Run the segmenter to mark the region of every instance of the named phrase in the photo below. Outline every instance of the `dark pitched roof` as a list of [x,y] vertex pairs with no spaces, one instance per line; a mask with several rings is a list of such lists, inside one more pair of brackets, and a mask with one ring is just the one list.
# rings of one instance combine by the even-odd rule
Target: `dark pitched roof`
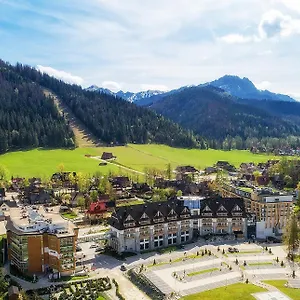
[[176,169],[177,172],[182,173],[194,173],[199,171],[195,168],[196,167],[191,166],[178,166]]
[[11,201],[0,200],[0,207],[2,204],[6,204],[8,207],[13,208],[17,207],[17,205],[16,201],[9,200]]
[[[200,211],[201,217],[207,217],[212,218],[222,217],[224,216],[218,215],[218,211],[220,213],[224,213],[228,212],[226,217],[232,218],[231,217],[246,217],[246,212],[244,202],[242,198],[223,198],[219,197],[221,198],[212,198],[201,201],[201,207]],[[203,213],[210,213],[206,209],[207,206],[211,211],[212,215],[203,215]],[[233,213],[241,213],[241,215],[236,215],[234,216]],[[223,206],[224,210],[221,210]]]
[[101,155],[101,159],[106,160],[111,159],[116,157],[114,156],[113,155],[113,154],[109,152],[103,152],[102,157]]
[[[121,230],[128,227],[138,227],[144,225],[154,224],[166,222],[172,218],[175,220],[187,219],[183,216],[190,218],[190,213],[189,209],[176,200],[160,202],[155,202],[144,204],[139,205],[129,206],[120,207],[116,208],[109,220],[109,224],[113,227]],[[132,226],[126,226],[126,222],[132,224]]]

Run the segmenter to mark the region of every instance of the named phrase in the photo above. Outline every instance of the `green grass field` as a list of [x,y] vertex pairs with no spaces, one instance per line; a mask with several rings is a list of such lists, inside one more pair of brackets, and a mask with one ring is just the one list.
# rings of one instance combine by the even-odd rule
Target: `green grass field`
[[204,292],[183,297],[182,300],[199,300],[197,299],[206,300],[214,300],[218,299],[227,300],[252,300],[256,299],[250,294],[267,291],[265,289],[255,286],[251,284],[238,283],[232,285],[211,290]]
[[212,269],[208,269],[194,272],[188,273],[187,276],[196,276],[201,274],[210,273],[214,271],[220,270],[217,268],[210,268]]
[[300,290],[298,289],[288,288],[284,286],[287,282],[286,280],[265,280],[267,281],[263,281],[266,283],[276,287],[278,289],[283,293],[291,298],[291,299],[296,300],[300,299]]
[[169,162],[173,168],[179,165],[192,165],[198,168],[202,168],[213,165],[219,160],[225,160],[237,166],[242,162],[263,162],[275,156],[259,155],[253,154],[248,151],[233,151],[185,149],[173,148],[163,145],[136,145],[131,144],[127,146],[112,147],[78,148],[74,150],[55,150],[39,149],[6,153],[0,156],[0,165],[6,169],[8,177],[12,176],[33,177],[48,177],[58,170],[58,165],[63,163],[66,171],[71,171],[82,172],[88,174],[92,174],[99,171],[103,174],[110,172],[117,174],[135,174],[128,170],[125,170],[118,166],[113,165],[99,166],[99,161],[91,158],[85,157],[86,154],[97,156],[101,156],[103,151],[112,152],[117,158],[114,162],[128,168],[142,172],[148,167],[165,170]]

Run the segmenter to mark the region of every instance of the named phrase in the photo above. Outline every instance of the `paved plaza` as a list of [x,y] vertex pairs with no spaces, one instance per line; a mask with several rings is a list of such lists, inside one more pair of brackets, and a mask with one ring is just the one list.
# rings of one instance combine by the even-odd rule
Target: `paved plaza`
[[254,297],[258,300],[291,300],[291,298],[278,291],[274,291],[276,292],[265,292],[253,294]]
[[[154,257],[158,266],[152,266],[153,258],[148,262],[146,270],[143,274],[160,290],[165,294],[169,294],[174,292],[183,296],[217,288],[239,282],[243,282],[247,279],[252,283],[257,284],[262,280],[279,279],[290,280],[292,271],[286,261],[282,267],[280,262],[286,260],[286,254],[281,246],[268,247],[268,250],[261,246],[254,244],[243,243],[234,245],[238,248],[239,252],[232,254],[228,252],[228,248],[232,245],[208,245],[195,247],[181,254],[182,258],[188,257],[182,261],[177,260],[173,261],[175,253],[167,255]],[[285,300],[289,298],[278,292],[273,294],[269,293],[257,295],[257,300]],[[199,256],[195,257],[196,252],[200,253],[205,249],[210,250],[212,255]],[[271,247],[271,254],[269,251]]]

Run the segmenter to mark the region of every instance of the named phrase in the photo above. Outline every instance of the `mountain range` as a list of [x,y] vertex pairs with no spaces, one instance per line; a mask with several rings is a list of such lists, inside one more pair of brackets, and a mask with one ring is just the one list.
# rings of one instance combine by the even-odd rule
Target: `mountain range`
[[[249,148],[255,145],[263,145],[269,148],[294,146],[300,146],[300,103],[288,96],[257,89],[249,79],[236,76],[227,75],[213,81],[195,86],[185,86],[178,89],[159,93],[155,91],[151,96],[152,90],[144,93],[130,93],[130,99],[122,96],[123,92],[113,93],[109,91],[113,96],[122,98],[140,106],[145,106],[181,125],[182,127],[193,131],[196,135],[203,136],[207,141],[209,146],[213,148],[235,148],[242,149]],[[107,90],[93,89],[97,92],[107,93]]]
[[94,85],[85,90],[92,91],[113,95],[134,103],[140,106],[148,106],[160,100],[164,97],[181,91],[191,87],[196,87],[213,86],[221,89],[231,95],[243,99],[264,100],[283,101],[294,102],[295,100],[289,96],[281,94],[273,93],[267,90],[261,90],[257,89],[253,83],[247,78],[241,78],[237,76],[229,75],[225,75],[219,79],[196,86],[185,86],[167,92],[155,90],[142,91],[137,93],[120,91],[116,92],[113,92],[108,89],[104,88],[100,88]]
[[69,84],[41,72],[32,67],[20,64],[13,66],[0,60],[0,152],[38,147],[75,147],[76,138],[68,121],[58,109],[52,97],[47,96],[48,92],[56,97],[88,131],[104,145],[121,145],[129,143],[157,143],[186,148],[204,148],[209,147],[219,149],[246,149],[255,146],[264,146],[270,149],[281,147],[300,147],[300,103],[287,96],[275,94],[268,91],[259,91],[248,79],[228,76],[213,82],[196,86],[187,86],[167,92],[151,91],[136,93],[116,93],[94,86],[86,90],[79,86]]

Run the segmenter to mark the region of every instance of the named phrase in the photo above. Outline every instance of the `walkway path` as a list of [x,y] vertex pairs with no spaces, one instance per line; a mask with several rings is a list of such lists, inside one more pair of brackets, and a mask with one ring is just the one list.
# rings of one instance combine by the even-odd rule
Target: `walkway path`
[[120,168],[125,170],[131,172],[141,175],[145,175],[145,173],[135,170],[119,164],[111,162],[111,161],[104,160],[99,156],[91,156],[92,159],[95,159],[108,164],[113,165]]

